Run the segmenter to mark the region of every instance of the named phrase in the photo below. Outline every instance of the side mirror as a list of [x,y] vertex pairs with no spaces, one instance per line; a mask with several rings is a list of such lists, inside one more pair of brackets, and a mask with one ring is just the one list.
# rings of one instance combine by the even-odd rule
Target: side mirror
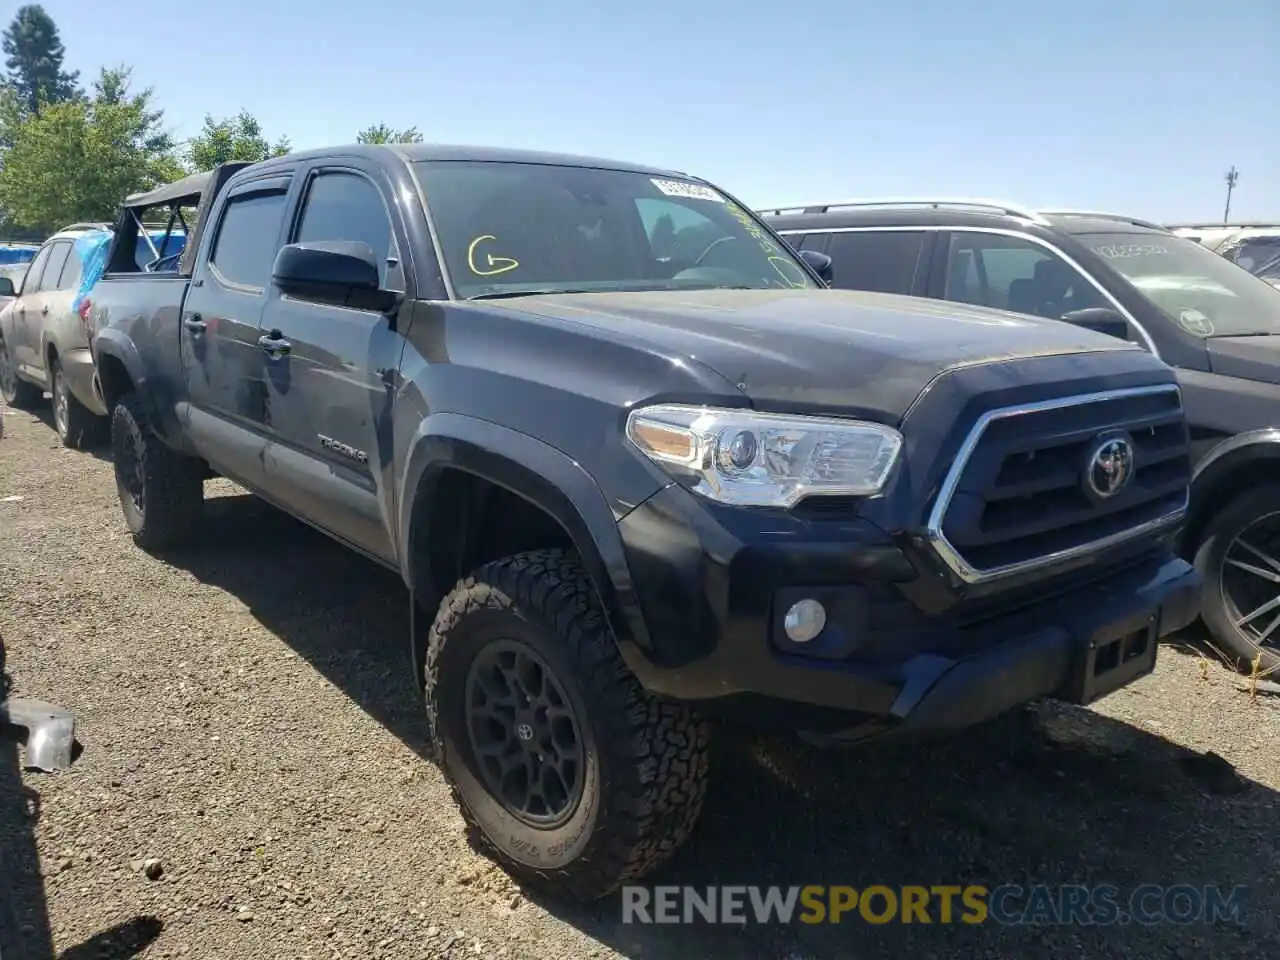
[[1066,322],[1110,336],[1122,339],[1128,339],[1130,332],[1128,322],[1114,308],[1096,307],[1072,311],[1062,315],[1060,319]]
[[12,279],[6,276],[0,276],[0,297],[11,297],[16,296],[15,288]]
[[812,250],[802,250],[798,252],[798,256],[817,273],[824,283],[830,285],[833,280],[833,262],[832,258],[820,252]]
[[400,304],[401,294],[381,289],[379,267],[373,249],[362,241],[319,241],[310,243],[285,245],[278,253],[273,264],[272,280],[280,290],[299,299],[388,313]]

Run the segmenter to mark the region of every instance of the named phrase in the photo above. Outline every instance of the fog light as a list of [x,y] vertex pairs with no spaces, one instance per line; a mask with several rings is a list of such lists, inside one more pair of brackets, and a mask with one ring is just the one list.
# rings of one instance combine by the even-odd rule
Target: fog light
[[817,637],[826,625],[826,611],[822,604],[812,599],[803,599],[791,606],[785,614],[784,629],[789,639],[796,643],[807,643]]

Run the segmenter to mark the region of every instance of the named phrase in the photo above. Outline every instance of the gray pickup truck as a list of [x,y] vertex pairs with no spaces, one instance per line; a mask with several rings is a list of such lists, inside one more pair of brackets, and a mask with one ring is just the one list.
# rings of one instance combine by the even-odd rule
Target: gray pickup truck
[[[693,830],[706,786],[709,716],[737,718],[831,742],[965,728],[1040,696],[1087,704],[1152,671],[1159,639],[1195,618],[1200,579],[1170,548],[1186,509],[1191,468],[1181,397],[1171,369],[1135,345],[1072,326],[963,305],[827,289],[831,260],[795,252],[732,195],[688,174],[573,156],[398,144],[319,150],[223,169],[131,201],[91,308],[98,390],[111,415],[116,478],[126,523],[141,547],[162,552],[193,541],[200,525],[204,478],[219,473],[402,576],[412,609],[411,653],[442,767],[467,820],[510,871],[582,898],[598,897],[658,866]],[[126,251],[147,207],[197,209],[189,245],[167,271],[139,274]]]

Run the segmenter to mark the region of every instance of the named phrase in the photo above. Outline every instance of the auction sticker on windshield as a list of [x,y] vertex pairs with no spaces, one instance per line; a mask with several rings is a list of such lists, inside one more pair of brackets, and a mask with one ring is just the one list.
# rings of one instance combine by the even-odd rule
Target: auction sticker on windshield
[[706,186],[693,183],[665,179],[651,178],[651,182],[663,193],[668,196],[679,197],[723,203],[725,199],[714,190]]

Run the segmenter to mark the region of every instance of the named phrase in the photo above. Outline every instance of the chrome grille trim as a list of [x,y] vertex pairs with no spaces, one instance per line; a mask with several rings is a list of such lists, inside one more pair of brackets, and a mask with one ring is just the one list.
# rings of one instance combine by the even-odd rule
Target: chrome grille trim
[[990,410],[980,416],[965,439],[943,481],[925,527],[926,539],[951,571],[966,584],[977,584],[1042,569],[1093,552],[1111,547],[1178,524],[1186,517],[1191,490],[1188,485],[1180,506],[1174,511],[1126,530],[1027,560],[991,568],[980,569],[969,564],[943,533],[943,522],[970,458],[990,425],[994,422],[1014,417],[1117,399],[1173,393],[1177,396],[1178,406],[1182,410],[1181,390],[1176,383],[1083,394]]

